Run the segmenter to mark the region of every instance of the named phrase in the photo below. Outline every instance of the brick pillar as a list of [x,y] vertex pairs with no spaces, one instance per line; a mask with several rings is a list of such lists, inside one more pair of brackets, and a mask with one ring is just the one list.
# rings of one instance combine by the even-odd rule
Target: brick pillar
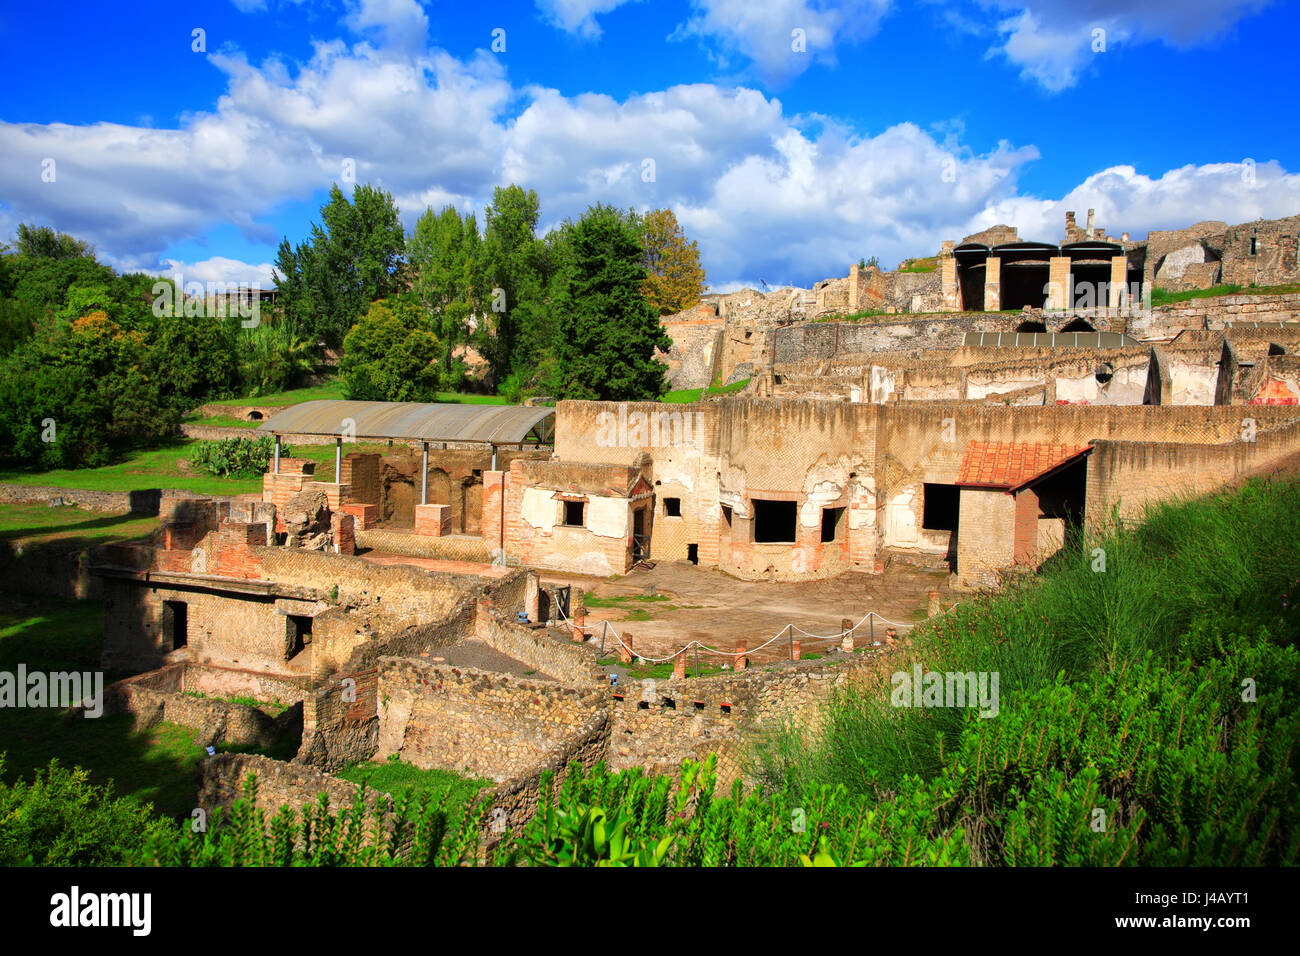
[[957,279],[957,270],[955,258],[953,254],[954,244],[951,240],[942,241],[939,263],[941,286],[942,307],[943,311],[960,311],[964,306],[961,300],[960,289]]
[[451,534],[451,506],[446,504],[416,504],[414,508],[414,531],[416,535],[431,536],[445,536]]
[[1127,278],[1127,255],[1119,255],[1112,257],[1111,264],[1108,304],[1108,308],[1113,315],[1118,314],[1121,303],[1121,296],[1126,288]]
[[672,678],[674,680],[686,679],[686,652],[681,652],[674,658]]
[[576,587],[571,589],[570,606],[570,617],[573,623],[572,628],[572,641],[577,642],[583,642],[587,639],[583,628],[585,624],[585,608],[583,591]]
[[633,640],[633,636],[629,633],[621,634],[622,642],[619,646],[619,651],[620,659],[623,664],[631,664],[634,657],[633,649],[634,645]]
[[850,267],[848,294],[848,311],[851,313],[858,311],[860,272],[859,264],[855,263]]
[[854,637],[852,633],[844,633],[841,642],[841,651],[845,653],[853,653],[855,645]]
[[1001,261],[999,257],[990,256],[986,260],[984,299],[983,311],[997,311],[1001,309],[1000,285],[1000,273]]
[[737,655],[734,659],[734,670],[744,670],[747,666],[747,660],[745,655],[747,650],[747,642],[743,640],[736,642],[735,651]]
[[[481,535],[489,552],[495,556],[502,550],[502,512],[504,496],[504,472],[485,470],[482,475],[483,484],[482,489],[483,498],[481,518]],[[506,549],[508,552],[510,542],[506,541]]]
[[536,622],[540,620],[540,582],[538,574],[529,572],[526,578],[524,609],[530,622]]
[[1049,258],[1049,277],[1047,298],[1045,308],[1049,309],[1062,310],[1070,308],[1072,304],[1071,267],[1070,258],[1063,255]]
[[793,660],[797,661],[801,659],[801,642],[798,640],[794,640],[792,644],[792,654]]
[[936,590],[931,590],[928,594],[928,617],[932,618],[936,616],[940,613],[940,593]]
[[347,555],[355,555],[355,520],[353,515],[347,513],[333,512],[330,517],[331,535],[337,553]]

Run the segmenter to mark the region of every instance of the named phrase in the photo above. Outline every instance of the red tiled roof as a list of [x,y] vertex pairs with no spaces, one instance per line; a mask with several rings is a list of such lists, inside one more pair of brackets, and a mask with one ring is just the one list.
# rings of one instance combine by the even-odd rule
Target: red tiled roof
[[1014,491],[1090,450],[1090,446],[1023,443],[970,441],[967,445],[959,471],[958,485],[1002,488]]

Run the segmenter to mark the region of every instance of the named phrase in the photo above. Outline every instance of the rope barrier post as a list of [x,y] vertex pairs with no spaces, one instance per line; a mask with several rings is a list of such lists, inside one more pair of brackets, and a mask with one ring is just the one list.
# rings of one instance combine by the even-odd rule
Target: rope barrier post
[[746,659],[747,643],[744,639],[736,643],[735,648],[735,656],[732,670],[737,671],[745,669],[746,665]]
[[605,650],[606,638],[608,630],[608,620],[604,620],[602,623],[602,627],[600,651],[600,656],[602,659],[605,655]]
[[672,680],[685,679],[686,662],[685,655],[685,647],[674,656],[673,663]]
[[874,611],[871,611],[868,616],[870,625],[870,634],[871,644],[875,646],[874,629]]
[[792,624],[787,624],[787,629],[786,627],[790,660],[795,661],[793,639],[793,629]]
[[699,676],[699,670],[698,653],[699,649],[697,644],[694,649],[694,675],[697,679]]

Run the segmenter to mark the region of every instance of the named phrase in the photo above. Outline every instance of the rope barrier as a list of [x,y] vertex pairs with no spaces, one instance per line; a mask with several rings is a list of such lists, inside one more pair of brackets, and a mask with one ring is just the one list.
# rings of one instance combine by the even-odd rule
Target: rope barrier
[[[855,625],[834,635],[818,635],[807,631],[797,625],[789,624],[771,638],[757,647],[739,652],[726,652],[708,646],[697,640],[693,640],[673,654],[662,658],[647,657],[634,651],[632,647],[625,643],[613,622],[604,619],[601,623],[612,634],[619,645],[637,660],[652,663],[663,663],[671,661],[695,647],[719,656],[736,658],[756,653],[785,636],[796,631],[814,640],[831,640],[840,639],[855,632],[874,617],[891,626],[913,628],[916,624],[891,621],[871,610]],[[563,622],[585,634],[596,631],[596,625],[577,625],[560,607],[556,600],[553,604]],[[949,612],[958,605],[955,601],[944,613]]]

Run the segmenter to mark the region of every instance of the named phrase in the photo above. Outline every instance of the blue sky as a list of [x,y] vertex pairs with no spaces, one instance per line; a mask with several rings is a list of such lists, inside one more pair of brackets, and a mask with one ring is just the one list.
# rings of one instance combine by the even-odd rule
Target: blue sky
[[[62,7],[10,4],[0,13],[0,59],[7,67],[0,117],[0,231],[9,236],[22,220],[46,223],[88,239],[116,266],[202,279],[268,279],[279,238],[304,239],[326,191],[351,160],[358,181],[379,183],[395,195],[408,228],[427,205],[483,209],[494,186],[516,181],[539,192],[544,227],[579,213],[592,201],[644,208],[671,206],[700,247],[711,285],[722,290],[759,282],[809,285],[873,254],[889,265],[1000,221],[1016,225],[1027,238],[1059,239],[1065,209],[1098,208],[1098,222],[1118,236],[1217,218],[1235,222],[1300,213],[1300,136],[1292,70],[1300,16],[1290,3],[1222,0],[954,0],[947,2],[756,0],[540,0],[486,5],[388,0],[215,0],[185,5],[146,2]],[[503,30],[505,50],[491,50],[495,30]]]

